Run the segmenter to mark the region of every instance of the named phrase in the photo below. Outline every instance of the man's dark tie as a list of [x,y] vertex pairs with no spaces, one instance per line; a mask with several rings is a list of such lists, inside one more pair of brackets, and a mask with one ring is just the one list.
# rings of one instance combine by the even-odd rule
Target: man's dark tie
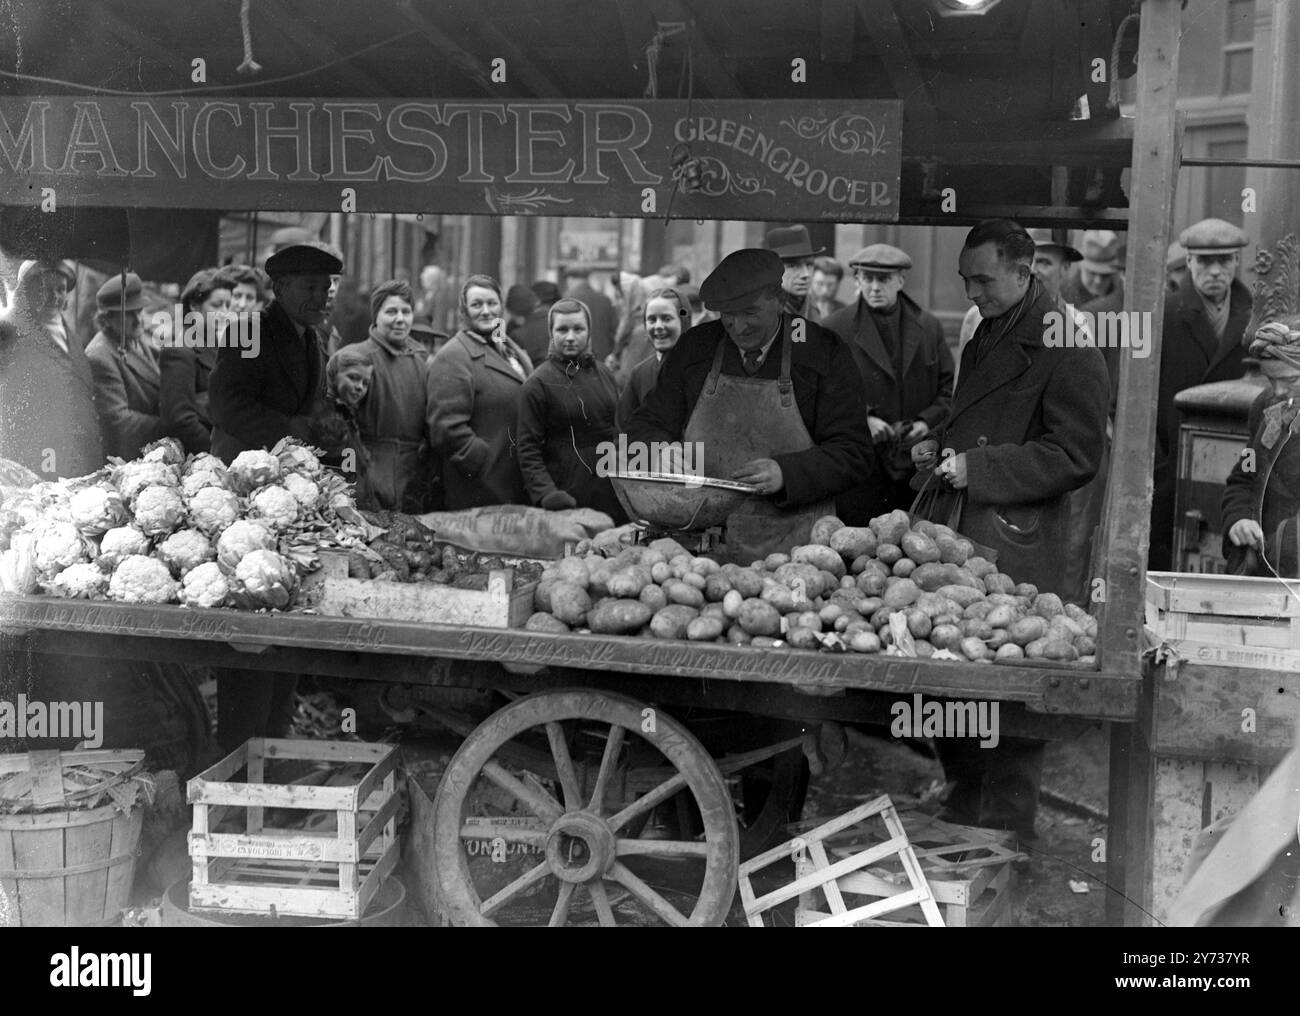
[[743,353],[742,362],[746,373],[751,376],[755,374],[760,367],[762,356],[761,350],[751,350]]

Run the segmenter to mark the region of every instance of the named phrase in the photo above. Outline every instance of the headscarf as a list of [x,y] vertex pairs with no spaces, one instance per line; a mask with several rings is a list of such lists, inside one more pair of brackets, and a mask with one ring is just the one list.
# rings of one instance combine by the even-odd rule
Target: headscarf
[[[565,298],[558,301],[549,308],[547,317],[548,357],[563,363],[576,361],[580,364],[592,360],[590,349],[591,341],[591,314],[587,305],[582,301],[572,298]],[[559,352],[553,335],[554,319],[559,314],[572,314],[582,312],[587,324],[587,345],[575,358],[569,358]]]

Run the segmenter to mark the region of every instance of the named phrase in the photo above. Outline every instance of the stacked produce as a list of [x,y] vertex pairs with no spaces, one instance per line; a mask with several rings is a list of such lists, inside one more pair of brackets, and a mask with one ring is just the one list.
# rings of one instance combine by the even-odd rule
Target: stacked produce
[[490,570],[512,567],[516,585],[537,579],[542,569],[539,563],[515,559],[509,562],[500,555],[487,555],[462,549],[437,539],[435,531],[415,516],[391,511],[362,512],[366,521],[383,534],[370,541],[367,548],[350,550],[348,557],[349,578],[404,582],[426,582],[449,585],[458,588],[486,590]]
[[657,540],[647,546],[624,548],[611,558],[592,553],[563,559],[543,571],[527,629],[550,632],[587,631],[597,633],[829,651],[850,651],[987,662],[1027,659],[1091,662],[1095,650],[1096,620],[1081,609],[1002,573],[950,528],[924,521],[913,523],[905,512],[897,511],[872,519],[867,527],[848,527],[834,517],[821,518],[812,529],[811,543],[745,567],[692,556],[673,540]]
[[0,507],[0,583],[6,592],[37,592],[72,598],[108,598],[125,602],[284,610],[292,604],[302,575],[319,566],[316,550],[321,546],[359,544],[367,534],[344,478],[323,468],[315,450],[287,438],[270,451],[245,451],[228,466],[210,454],[186,456],[180,443],[167,437],[146,447],[136,461],[110,460],[110,466],[84,478],[39,483],[10,495]]

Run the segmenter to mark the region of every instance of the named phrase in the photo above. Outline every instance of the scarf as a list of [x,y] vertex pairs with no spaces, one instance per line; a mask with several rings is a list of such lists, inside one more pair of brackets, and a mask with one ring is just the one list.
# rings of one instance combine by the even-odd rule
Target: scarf
[[976,344],[973,363],[976,367],[1006,334],[1012,331],[1024,317],[1028,310],[1040,297],[1042,293],[1041,283],[1032,275],[1026,293],[1016,305],[1002,315],[994,318],[981,320],[972,341]]

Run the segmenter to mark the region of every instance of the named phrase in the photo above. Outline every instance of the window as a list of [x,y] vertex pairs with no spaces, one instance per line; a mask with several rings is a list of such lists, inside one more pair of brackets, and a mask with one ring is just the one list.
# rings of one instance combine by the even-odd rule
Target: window
[[1254,0],[1230,0],[1226,6],[1227,16],[1226,43],[1224,47],[1223,82],[1223,95],[1245,94],[1251,90],[1255,7]]

